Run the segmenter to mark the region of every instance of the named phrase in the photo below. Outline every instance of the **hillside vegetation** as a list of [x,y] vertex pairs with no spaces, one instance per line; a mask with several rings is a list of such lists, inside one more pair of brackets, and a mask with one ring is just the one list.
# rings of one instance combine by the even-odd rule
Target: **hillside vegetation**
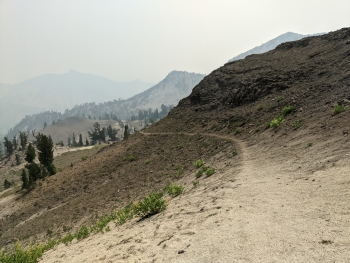
[[95,262],[108,260],[112,262],[292,262],[320,262],[329,261],[346,262],[350,259],[349,246],[349,156],[350,143],[347,126],[350,115],[350,27],[324,35],[280,44],[276,49],[260,55],[254,55],[224,65],[207,76],[163,119],[126,140],[100,149],[97,153],[68,167],[41,182],[29,193],[22,192],[1,199],[0,226],[2,233],[0,245],[11,251],[17,237],[25,244],[56,238],[90,225],[103,215],[107,215],[115,208],[123,208],[127,205],[140,205],[145,197],[164,188],[171,183],[182,185],[185,189],[180,196],[166,199],[167,207],[155,216],[134,218],[124,225],[109,223],[107,233],[77,238],[44,254],[41,262]]

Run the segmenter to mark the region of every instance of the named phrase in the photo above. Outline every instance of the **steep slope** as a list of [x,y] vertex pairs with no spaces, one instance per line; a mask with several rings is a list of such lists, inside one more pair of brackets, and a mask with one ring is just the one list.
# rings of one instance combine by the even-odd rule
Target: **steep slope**
[[128,98],[143,91],[152,86],[152,84],[142,82],[137,80],[125,83],[113,81],[103,77],[78,72],[78,71],[71,70],[63,74],[46,74],[22,82],[17,84],[7,85],[0,85],[0,112],[6,112],[6,115],[1,113],[0,118],[1,128],[0,133],[4,133],[17,122],[26,115],[50,110],[61,111],[88,102],[93,102],[100,103],[111,99]]
[[261,54],[269,51],[274,49],[280,44],[286,42],[292,41],[296,41],[306,37],[313,36],[323,35],[325,33],[321,33],[309,35],[304,35],[291,32],[287,32],[261,45],[247,51],[236,56],[228,61],[229,62],[236,61],[234,60],[244,59],[246,56],[254,54]]
[[161,82],[149,89],[126,100],[115,100],[102,103],[86,103],[83,105],[77,106],[63,113],[55,112],[45,112],[33,115],[29,115],[24,118],[12,129],[8,135],[10,137],[17,135],[19,131],[29,131],[34,129],[41,130],[45,121],[49,124],[60,119],[65,119],[72,116],[83,116],[87,117],[90,115],[92,119],[98,119],[105,118],[106,113],[109,117],[112,114],[123,120],[129,119],[132,115],[138,115],[140,109],[148,111],[150,109],[162,111],[161,105],[163,104],[167,107],[166,112],[161,113],[165,116],[168,112],[168,106],[173,107],[179,102],[179,100],[189,95],[193,88],[195,86],[203,79],[204,75],[200,74],[177,71],[171,71]]
[[[163,119],[129,140],[109,147],[85,161],[63,169],[61,173],[49,178],[31,192],[15,201],[2,201],[1,227],[3,231],[0,244],[5,244],[16,237],[22,238],[50,230],[51,235],[61,235],[64,224],[82,225],[91,221],[91,215],[105,213],[113,206],[119,206],[138,199],[145,194],[161,188],[169,182],[176,181],[186,186],[185,195],[169,200],[167,211],[146,219],[136,218],[126,225],[118,226],[110,224],[110,232],[91,236],[82,241],[74,241],[67,246],[62,245],[43,256],[43,262],[224,262],[348,262],[350,258],[349,245],[350,236],[349,227],[349,159],[350,141],[348,137],[350,70],[350,27],[325,35],[282,44],[272,51],[226,64],[203,79],[186,98]],[[196,179],[196,170],[191,164],[199,157],[217,171],[213,176]],[[290,106],[294,107],[274,129],[264,125],[280,115],[284,108]],[[334,104],[342,106],[344,111],[334,111]]]

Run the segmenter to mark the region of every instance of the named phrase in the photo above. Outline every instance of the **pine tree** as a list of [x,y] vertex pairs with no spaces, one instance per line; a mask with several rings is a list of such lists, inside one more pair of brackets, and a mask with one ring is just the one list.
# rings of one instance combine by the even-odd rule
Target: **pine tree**
[[10,140],[9,141],[7,137],[4,137],[4,145],[6,148],[8,154],[11,155],[13,152],[13,144]]
[[44,124],[44,128],[47,127],[47,122],[45,120]]
[[41,138],[37,146],[39,153],[38,155],[40,163],[42,164],[44,168],[46,168],[51,175],[53,175],[56,173],[56,169],[54,165],[53,164],[53,144],[52,140],[50,136],[48,137],[45,135],[41,135]]
[[87,138],[86,139],[85,146],[89,146],[89,142]]
[[124,140],[127,140],[129,136],[128,125],[125,125],[124,136]]
[[77,146],[76,137],[75,139],[75,135],[73,132],[72,142],[72,146],[75,147]]
[[27,142],[27,139],[28,137],[25,132],[20,132],[19,134],[20,140],[20,144],[23,152],[25,150]]
[[25,169],[22,169],[21,177],[22,183],[23,181],[22,188],[23,189],[29,189],[29,183],[27,174]]
[[94,144],[98,141],[100,140],[100,136],[101,132],[100,125],[98,122],[95,122],[93,126],[93,130],[92,128],[91,131],[88,132],[90,139],[92,144]]
[[68,145],[70,148],[71,144],[71,139],[72,138],[68,137]]
[[4,185],[5,190],[6,189],[10,188],[12,184],[11,183],[11,182],[6,179],[5,178]]
[[16,136],[14,136],[12,142],[14,150],[18,150],[17,149],[18,144]]
[[82,134],[79,134],[79,143],[78,144],[80,148],[81,146],[82,148],[83,144]]
[[35,150],[31,143],[30,143],[27,148],[26,153],[25,151],[26,156],[25,159],[28,163],[32,163],[34,160],[36,156]]

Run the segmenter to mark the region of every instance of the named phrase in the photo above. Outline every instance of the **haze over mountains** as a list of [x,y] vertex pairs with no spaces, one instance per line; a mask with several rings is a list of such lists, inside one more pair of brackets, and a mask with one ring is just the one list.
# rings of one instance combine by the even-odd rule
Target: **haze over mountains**
[[249,50],[234,57],[227,62],[229,62],[236,61],[234,60],[244,59],[246,56],[254,54],[259,54],[267,52],[274,49],[280,44],[286,42],[299,40],[306,37],[322,35],[326,33],[321,33],[304,35],[296,33],[291,32],[287,32],[261,45]]
[[118,82],[99,76],[79,72],[70,69],[67,73],[61,74],[49,74],[41,75],[17,84],[0,84],[0,121],[0,134],[6,132],[24,117],[28,114],[33,114],[45,111],[62,111],[83,103],[92,102],[98,103],[120,98],[125,99],[139,93],[152,86],[152,83],[147,83],[137,80],[129,82]]
[[9,137],[17,135],[19,131],[29,131],[35,129],[39,131],[43,128],[43,123],[46,122],[49,126],[53,121],[62,120],[72,116],[88,118],[89,115],[92,119],[97,119],[105,118],[106,114],[109,116],[112,114],[120,119],[126,120],[133,115],[138,115],[138,110],[149,110],[149,108],[160,111],[162,103],[167,106],[176,106],[181,99],[189,95],[194,87],[203,79],[205,75],[194,73],[190,73],[183,71],[171,71],[161,82],[149,89],[126,100],[114,100],[108,99],[108,102],[100,103],[84,103],[84,104],[65,111],[64,113],[48,111],[33,115],[28,115],[24,118],[15,126],[13,128],[9,135]]
[[[0,133],[5,134],[12,126],[14,131],[25,129],[42,129],[43,116],[38,115],[36,119],[27,115],[53,110],[58,111],[53,114],[45,112],[48,123],[62,117],[57,113],[69,109],[65,113],[65,117],[89,115],[97,117],[109,113],[115,113],[120,118],[125,119],[137,113],[138,109],[158,108],[162,105],[176,105],[183,98],[189,95],[194,87],[203,79],[204,75],[177,71],[173,71],[161,82],[151,88],[152,84],[139,81],[135,81],[123,83],[110,80],[102,77],[70,70],[69,72],[60,75],[54,74],[47,74],[16,84],[10,85],[0,84],[0,111],[11,108],[12,110],[0,115]],[[260,54],[271,50],[281,43],[298,40],[310,36],[315,36],[325,34],[321,33],[310,35],[304,35],[291,32],[287,32],[263,44],[234,57],[230,61],[242,59],[251,54]],[[125,100],[118,101],[119,97]]]

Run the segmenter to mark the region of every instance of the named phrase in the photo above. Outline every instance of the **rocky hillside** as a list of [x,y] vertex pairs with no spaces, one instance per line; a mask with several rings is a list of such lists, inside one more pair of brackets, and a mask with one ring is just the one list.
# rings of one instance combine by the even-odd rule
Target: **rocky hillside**
[[[125,225],[109,224],[108,233],[92,235],[85,239],[62,245],[44,255],[43,262],[94,262],[99,261],[124,262],[272,262],[332,262],[348,262],[350,257],[349,248],[349,159],[350,141],[348,135],[350,112],[350,27],[324,35],[281,44],[274,50],[229,63],[214,71],[197,85],[189,96],[181,100],[168,116],[125,141],[106,147],[83,161],[60,167],[61,171],[38,184],[32,191],[0,199],[0,226],[2,233],[0,245],[11,246],[18,237],[25,242],[57,238],[85,224],[89,224],[115,207],[120,207],[139,200],[148,193],[162,189],[169,183],[174,182],[184,185],[186,191],[177,198],[167,197],[168,208],[159,214],[146,218],[135,218]],[[214,174],[200,175],[193,163],[199,159],[204,160],[206,165]]]
[[296,41],[306,37],[312,36],[316,36],[324,34],[325,33],[321,33],[309,35],[304,35],[291,32],[287,32],[261,45],[247,51],[238,55],[228,61],[230,62],[241,59],[244,59],[246,56],[254,54],[261,54],[269,51],[274,49],[280,44],[285,42]]
[[0,84],[0,111],[7,114],[0,114],[0,133],[5,133],[25,116],[29,114],[33,114],[45,111],[62,111],[83,103],[92,102],[99,103],[119,98],[126,99],[147,89],[153,85],[150,83],[145,83],[137,80],[129,82],[116,82],[100,76],[78,72],[78,71],[71,70],[63,74],[46,74],[15,84],[10,85]]

